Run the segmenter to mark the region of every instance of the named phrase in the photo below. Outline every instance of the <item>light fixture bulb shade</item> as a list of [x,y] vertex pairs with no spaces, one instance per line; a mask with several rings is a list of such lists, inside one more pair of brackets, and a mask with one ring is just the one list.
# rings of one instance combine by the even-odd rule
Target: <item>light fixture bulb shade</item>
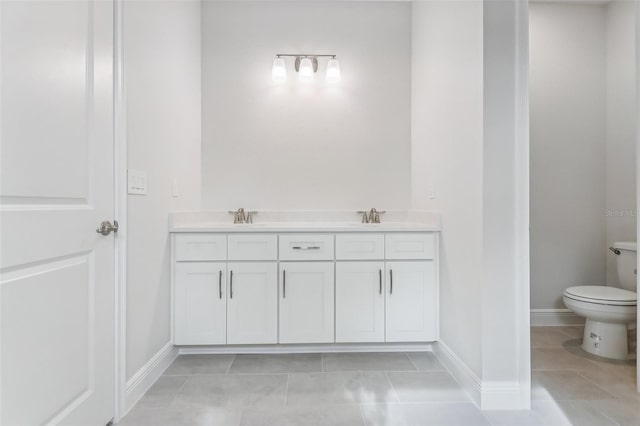
[[275,82],[282,82],[286,81],[287,77],[286,64],[284,60],[280,57],[276,57],[273,63],[272,70],[272,80]]
[[306,57],[301,59],[299,67],[299,80],[305,82],[312,81],[314,72],[312,60]]
[[341,75],[339,61],[335,58],[333,58],[328,61],[326,73],[326,81],[329,83],[338,83],[341,79]]

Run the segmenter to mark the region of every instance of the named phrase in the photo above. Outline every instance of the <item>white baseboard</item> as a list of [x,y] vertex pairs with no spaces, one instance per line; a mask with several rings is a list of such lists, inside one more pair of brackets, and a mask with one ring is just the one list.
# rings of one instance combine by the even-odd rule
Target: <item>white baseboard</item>
[[433,343],[398,343],[360,344],[356,343],[350,344],[298,344],[294,345],[290,344],[266,345],[230,345],[208,346],[186,346],[178,347],[180,354],[267,354],[290,353],[328,353],[351,352],[404,352],[433,351]]
[[454,377],[471,399],[477,407],[481,408],[481,395],[482,383],[479,377],[469,368],[467,364],[458,357],[444,342],[440,341],[434,346],[434,353]]
[[527,389],[523,389],[521,382],[483,382],[481,388],[481,410],[519,410],[530,409],[530,393]]
[[122,417],[134,406],[147,391],[160,377],[176,358],[178,355],[178,350],[170,341],[159,351],[137,372],[128,380],[126,385],[125,410]]
[[531,326],[561,326],[584,325],[585,320],[568,309],[530,309],[531,321]]
[[529,394],[529,383],[523,385],[519,382],[491,382],[483,381],[469,368],[467,364],[458,357],[444,342],[440,341],[434,346],[434,352],[441,362],[446,367],[477,407],[483,410],[515,410],[530,409]]

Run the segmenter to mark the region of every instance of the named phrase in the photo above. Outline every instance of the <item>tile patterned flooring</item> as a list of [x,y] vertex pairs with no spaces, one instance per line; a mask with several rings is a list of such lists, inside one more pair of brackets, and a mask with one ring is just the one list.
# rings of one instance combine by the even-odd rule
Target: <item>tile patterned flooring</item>
[[579,357],[562,348],[563,342],[581,336],[581,327],[533,327],[532,332],[532,411],[479,411],[433,353],[292,354],[282,355],[198,355],[180,356],[118,425],[125,426],[228,426],[251,425],[277,426],[334,425],[354,426],[359,425],[386,426],[404,425],[427,426],[432,425],[489,426],[640,425],[640,395],[635,390],[635,366],[617,365]]

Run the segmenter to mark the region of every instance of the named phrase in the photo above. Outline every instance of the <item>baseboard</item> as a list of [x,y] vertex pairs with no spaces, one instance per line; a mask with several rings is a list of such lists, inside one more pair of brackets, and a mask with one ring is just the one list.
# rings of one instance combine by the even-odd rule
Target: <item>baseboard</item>
[[126,385],[125,410],[122,417],[134,406],[147,391],[160,377],[176,358],[179,352],[173,344],[169,342],[159,351],[137,372],[128,380]]
[[477,407],[481,408],[482,383],[479,377],[469,368],[467,364],[458,357],[444,342],[441,341],[434,345],[434,353],[442,363],[446,367]]
[[184,346],[178,347],[180,354],[267,354],[290,353],[329,353],[352,352],[404,352],[433,351],[433,343],[387,343],[371,344],[367,343],[361,344],[356,343],[350,344],[288,344],[266,345],[236,345]]
[[483,382],[481,386],[481,410],[519,410],[530,409],[530,393],[527,389],[523,389],[521,382]]
[[476,406],[482,410],[521,410],[530,408],[530,400],[529,384],[522,384],[516,381],[512,382],[492,382],[482,381],[444,342],[440,341],[434,346],[434,352],[442,363],[454,377]]
[[584,325],[584,318],[577,315],[568,309],[530,309],[531,321],[531,326],[563,326]]

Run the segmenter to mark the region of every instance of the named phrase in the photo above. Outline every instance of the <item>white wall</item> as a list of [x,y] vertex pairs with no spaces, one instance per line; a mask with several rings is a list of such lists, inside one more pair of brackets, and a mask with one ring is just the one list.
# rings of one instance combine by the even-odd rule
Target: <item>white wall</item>
[[[441,282],[441,338],[478,376],[482,375],[481,336],[482,218],[483,45],[483,9],[481,1],[427,1],[413,3],[412,122],[412,200],[414,209],[438,211],[442,213],[441,256],[440,266]],[[430,198],[431,190],[436,197]]]
[[[606,242],[608,247],[617,241],[632,241],[636,239],[636,144],[636,89],[635,74],[636,70],[635,35],[635,2],[616,0],[606,7],[606,156],[607,160],[606,181]],[[615,256],[607,254],[607,279],[609,283],[617,284]]]
[[483,222],[482,297],[482,409],[530,409],[530,387],[529,264],[529,186],[528,83],[528,19],[527,2],[515,1],[488,1],[483,3],[484,36],[483,43],[484,58],[483,115],[483,183],[482,216]]
[[[193,1],[126,1],[124,5],[124,34],[127,123],[128,168],[147,171],[148,192],[146,196],[132,195],[128,197],[127,276],[127,350],[126,367],[128,380],[133,375],[170,340],[170,251],[168,231],[168,212],[178,210],[195,210],[199,208],[200,194],[200,88],[201,65],[200,58],[200,3]],[[179,179],[179,197],[172,197],[172,178]]]
[[[405,209],[410,207],[411,152],[410,139],[411,68],[411,4],[406,2],[204,2],[203,7],[203,127],[202,168],[203,207],[207,209],[228,209],[242,206],[260,209],[363,209],[375,206],[381,209]],[[326,60],[322,60],[314,84],[304,85],[298,82],[291,57],[287,59],[289,79],[285,85],[271,82],[271,65],[276,53],[336,53],[341,64],[342,83],[330,88],[323,80]]]
[[531,308],[564,308],[561,298],[565,288],[574,285],[604,285],[606,276],[605,193],[605,140],[606,134],[605,105],[605,10],[603,5],[547,3],[531,3],[530,8],[530,42],[531,226]]

